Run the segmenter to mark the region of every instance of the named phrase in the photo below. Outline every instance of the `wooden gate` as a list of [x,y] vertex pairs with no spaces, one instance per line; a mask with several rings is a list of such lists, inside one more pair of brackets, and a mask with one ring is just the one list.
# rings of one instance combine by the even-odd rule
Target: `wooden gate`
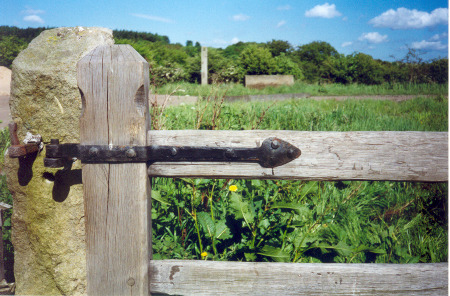
[[263,168],[257,164],[203,163],[156,163],[148,167],[145,163],[107,163],[83,165],[83,177],[85,204],[87,257],[87,285],[89,295],[227,295],[245,295],[386,294],[447,294],[448,263],[428,264],[324,264],[256,263],[168,260],[152,260],[151,203],[149,176],[313,180],[380,180],[444,182],[448,180],[448,132],[312,132],[288,131],[150,131],[148,107],[149,77],[148,64],[130,45],[112,45],[95,49],[78,63],[78,84],[82,94],[83,108],[81,119],[81,145],[193,145],[220,147],[257,147],[265,138],[277,136],[302,149],[301,157],[285,165],[275,168]]

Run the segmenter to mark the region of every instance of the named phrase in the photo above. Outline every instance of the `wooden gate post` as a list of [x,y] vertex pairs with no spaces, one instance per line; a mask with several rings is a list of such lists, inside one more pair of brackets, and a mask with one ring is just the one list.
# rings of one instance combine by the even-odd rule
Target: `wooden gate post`
[[208,83],[208,51],[207,47],[201,47],[201,85],[207,85]]
[[[106,164],[83,164],[82,177],[84,186],[87,256],[87,295],[149,295],[148,269],[151,256],[151,216],[150,187],[146,164],[138,163]],[[127,146],[146,145],[149,122],[148,105],[149,67],[147,62],[129,45],[100,46],[79,61],[77,68],[78,84],[82,97],[83,106],[80,121],[80,141],[82,145],[123,145]]]

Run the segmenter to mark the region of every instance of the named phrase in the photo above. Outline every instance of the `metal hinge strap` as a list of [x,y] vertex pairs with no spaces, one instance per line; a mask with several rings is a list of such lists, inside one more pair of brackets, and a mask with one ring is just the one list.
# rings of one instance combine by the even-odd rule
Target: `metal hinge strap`
[[273,168],[287,163],[300,156],[301,152],[298,148],[278,138],[268,138],[257,148],[206,147],[188,146],[159,146],[155,145],[147,146],[119,146],[101,145],[59,144],[59,140],[54,140],[46,146],[46,157],[44,161],[45,166],[50,167],[62,167],[74,158],[80,159],[84,163],[117,163],[146,162],[150,164],[157,162],[242,162],[257,163],[266,168]]

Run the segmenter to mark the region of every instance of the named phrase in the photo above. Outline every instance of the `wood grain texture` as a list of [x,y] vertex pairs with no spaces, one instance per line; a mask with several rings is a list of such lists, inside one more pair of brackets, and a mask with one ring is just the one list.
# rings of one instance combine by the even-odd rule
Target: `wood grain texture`
[[[87,255],[87,295],[148,295],[148,269],[151,252],[151,213],[149,197],[150,189],[146,164],[83,164],[83,176],[85,207]],[[148,96],[148,65],[143,58],[128,45],[100,46],[78,62],[78,83],[83,99],[83,107],[80,123],[81,144],[131,145],[145,145],[149,123],[147,96]]]
[[320,180],[376,180],[444,182],[448,180],[448,132],[315,132],[293,131],[216,131],[185,130],[181,131],[148,131],[148,145],[178,145],[222,147],[258,147],[266,138],[276,136],[298,147],[303,152],[299,158],[287,164],[273,169],[261,167],[257,164],[207,163],[155,163],[150,166],[148,172],[150,176],[220,178],[275,179]]
[[151,265],[151,283],[150,288],[152,295],[281,295],[447,295],[448,289],[448,263],[424,264],[342,264],[334,263],[330,264],[322,263],[317,264],[221,262],[205,261],[171,260],[152,260]]

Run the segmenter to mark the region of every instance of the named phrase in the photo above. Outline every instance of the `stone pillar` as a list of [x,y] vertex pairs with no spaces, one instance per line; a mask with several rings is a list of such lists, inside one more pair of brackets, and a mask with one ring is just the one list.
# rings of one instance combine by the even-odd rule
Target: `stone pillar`
[[[21,160],[6,158],[5,163],[8,185],[13,195],[12,240],[15,252],[15,263],[16,295],[82,295],[86,293],[86,263],[83,191],[81,183],[81,164],[76,160],[71,170],[65,171],[43,167],[44,150],[40,154],[31,156]],[[18,136],[21,141],[27,132],[41,135],[45,143],[58,138],[62,143],[79,142],[79,121],[82,105],[80,93],[77,86],[76,65],[81,58],[99,45],[109,45],[114,43],[111,30],[100,28],[75,27],[52,29],[43,32],[13,61],[10,106],[12,118],[18,124]]]
[[208,83],[208,54],[207,47],[201,47],[201,85],[207,85]]

